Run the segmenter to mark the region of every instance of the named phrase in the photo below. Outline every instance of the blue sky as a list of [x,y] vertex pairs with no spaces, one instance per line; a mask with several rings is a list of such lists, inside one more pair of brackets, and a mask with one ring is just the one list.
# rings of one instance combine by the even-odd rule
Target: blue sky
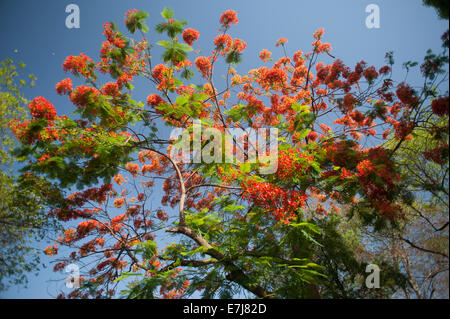
[[[82,0],[74,1],[52,0],[47,1],[1,0],[0,5],[0,60],[11,58],[17,62],[22,61],[27,65],[25,72],[35,74],[38,79],[35,87],[24,91],[26,97],[44,96],[55,105],[58,114],[70,114],[74,107],[65,98],[57,95],[54,88],[56,83],[67,77],[61,65],[67,55],[78,55],[81,51],[94,59],[98,59],[100,46],[104,40],[102,25],[107,21],[116,21],[124,32],[123,18],[126,11],[133,8],[144,10],[150,14],[148,24],[151,28],[162,20],[160,13],[166,5],[175,11],[175,17],[187,20],[190,26],[200,31],[200,37],[193,47],[203,49],[202,53],[207,56],[213,48],[212,41],[218,33],[220,14],[229,8],[237,11],[240,22],[231,28],[231,34],[248,42],[238,71],[244,72],[261,65],[258,56],[261,49],[272,51],[275,57],[281,56],[281,50],[275,47],[275,42],[281,37],[288,38],[287,50],[291,55],[299,49],[310,51],[313,32],[322,26],[325,30],[324,41],[332,44],[332,54],[350,66],[363,59],[370,65],[383,66],[385,53],[392,50],[395,54],[397,79],[404,74],[400,64],[408,60],[421,61],[429,47],[438,53],[441,47],[440,36],[448,27],[448,21],[439,20],[433,8],[424,7],[421,0],[370,1],[356,0],[335,1],[331,0],[304,1],[300,0],[283,0],[273,1],[251,0],[208,1],[204,0],[182,1],[156,1]],[[5,292],[0,292],[0,298],[50,298],[56,295],[56,288],[65,285],[60,276],[47,268],[41,271],[37,277],[31,275],[28,289],[13,287]],[[68,29],[65,25],[66,16],[65,7],[72,2],[80,7],[80,29]],[[368,29],[365,24],[366,16],[365,7],[373,3],[380,7],[380,29]],[[135,98],[144,100],[149,93],[149,88],[136,86]],[[153,30],[147,37],[151,42],[162,39]],[[50,242],[41,244],[44,248]],[[55,278],[57,282],[47,282]],[[413,73],[411,80],[415,80]]]

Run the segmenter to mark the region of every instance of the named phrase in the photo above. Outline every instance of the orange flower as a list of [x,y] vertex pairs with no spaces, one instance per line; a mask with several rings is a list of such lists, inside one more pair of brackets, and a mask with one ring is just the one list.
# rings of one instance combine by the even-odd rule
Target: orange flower
[[267,62],[270,58],[272,54],[271,52],[266,49],[263,49],[260,53],[259,57],[261,57],[259,58],[265,62]]
[[105,95],[108,95],[114,97],[120,95],[118,84],[114,82],[108,82],[110,83],[106,83],[103,88],[102,91]]
[[120,174],[116,174],[118,175],[115,175],[113,179],[114,181],[115,182],[120,185],[122,185],[123,181],[124,183],[124,177]]
[[71,92],[72,90],[72,80],[69,78],[67,78],[56,84],[56,90],[59,95],[67,94]]
[[129,162],[129,163],[126,164],[126,169],[134,176],[132,177],[136,177],[138,175],[140,168],[139,170],[139,165],[134,163]]
[[220,19],[220,23],[226,28],[227,28],[232,24],[237,24],[239,21],[238,17],[237,19],[237,15],[236,11],[232,10],[227,10],[221,15]]
[[147,98],[147,104],[151,106],[155,106],[155,107],[165,102],[159,95],[155,94],[150,94]]
[[198,70],[201,72],[203,77],[207,77],[209,74],[212,68],[211,62],[210,61],[207,57],[201,56],[202,57],[198,57],[195,61],[195,65],[196,65]]
[[32,116],[33,117],[37,119],[45,118],[49,121],[53,121],[56,117],[56,111],[53,105],[43,97],[35,97],[28,105],[28,107]]
[[217,49],[220,50],[222,50],[231,46],[232,42],[232,39],[230,35],[226,34],[220,34],[222,35],[218,35],[214,40],[214,44],[215,44]]
[[320,40],[324,33],[324,28],[322,28],[318,29],[318,30],[314,32],[313,36],[316,40]]
[[125,199],[126,198],[119,198],[115,200],[113,204],[115,206],[113,207],[120,208],[123,206]]
[[280,46],[278,45],[283,45],[289,41],[287,39],[282,37],[282,38],[279,39],[276,43],[276,47]]
[[184,30],[182,34],[183,39],[187,44],[191,46],[195,40],[196,41],[199,37],[199,33],[197,30],[190,28],[185,30]]
[[44,253],[49,256],[53,256],[56,255],[58,251],[58,248],[59,247],[50,245],[48,246],[44,249]]

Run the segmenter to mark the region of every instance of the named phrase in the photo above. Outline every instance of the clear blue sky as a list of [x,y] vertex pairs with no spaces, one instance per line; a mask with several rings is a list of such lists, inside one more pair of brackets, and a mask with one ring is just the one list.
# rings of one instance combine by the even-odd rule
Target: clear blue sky
[[[238,70],[242,72],[261,65],[258,56],[260,50],[265,48],[273,52],[276,58],[282,53],[273,46],[279,37],[286,37],[289,41],[287,46],[289,55],[300,49],[307,51],[311,50],[312,33],[322,26],[325,30],[324,41],[332,44],[332,54],[351,66],[362,59],[378,67],[384,65],[384,56],[387,51],[394,51],[397,68],[397,79],[403,74],[400,65],[407,60],[421,61],[427,49],[440,50],[440,36],[448,27],[448,21],[439,20],[433,8],[424,7],[421,0],[347,0],[343,1],[327,0],[308,1],[302,0],[283,0],[273,1],[251,0],[210,1],[204,0],[182,1],[137,0],[131,1],[107,0],[79,0],[75,1],[53,0],[44,1],[2,0],[0,4],[0,61],[8,57],[26,64],[26,73],[34,73],[39,78],[34,88],[25,90],[26,97],[44,96],[55,105],[58,114],[70,114],[74,107],[65,98],[55,94],[54,85],[66,76],[61,65],[66,56],[83,52],[94,59],[98,58],[100,46],[104,39],[102,25],[107,21],[115,21],[124,32],[123,18],[126,11],[133,8],[145,10],[151,14],[147,24],[151,27],[162,20],[160,13],[165,5],[174,9],[177,18],[186,19],[191,27],[200,31],[200,38],[194,46],[202,49],[206,56],[213,48],[212,41],[217,34],[218,22],[221,13],[228,9],[237,10],[240,23],[232,27],[231,34],[246,41],[247,47]],[[48,282],[48,280],[63,278],[48,268],[41,271],[37,277],[31,275],[28,289],[14,287],[0,294],[1,298],[50,298],[56,295],[56,288],[63,286],[64,281]],[[69,3],[77,4],[80,9],[81,24],[79,29],[68,29],[65,25],[66,14],[65,9]],[[365,7],[372,3],[380,7],[380,29],[368,29],[365,24],[366,16]],[[145,87],[136,87],[135,99],[144,99],[149,93]],[[153,42],[161,39],[152,30],[147,38]]]

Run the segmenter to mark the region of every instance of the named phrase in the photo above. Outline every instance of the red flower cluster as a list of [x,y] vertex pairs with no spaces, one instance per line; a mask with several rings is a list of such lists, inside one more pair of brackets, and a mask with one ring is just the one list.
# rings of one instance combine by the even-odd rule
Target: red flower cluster
[[55,88],[57,92],[59,95],[68,94],[72,91],[72,80],[69,78],[67,78],[58,83],[57,83]]
[[[234,51],[239,53],[243,51],[246,47],[247,46],[246,42],[240,39],[236,38],[235,38],[229,49],[229,51]],[[226,49],[225,51],[227,51]]]
[[104,94],[112,97],[116,97],[120,95],[119,89],[119,85],[115,82],[109,82],[104,85],[102,91]]
[[136,15],[138,12],[138,10],[136,9],[131,9],[125,13],[125,16],[124,21],[126,25],[133,23],[136,19]]
[[313,37],[317,40],[320,40],[322,37],[324,33],[324,28],[320,28],[313,33]]
[[175,88],[174,82],[174,80],[172,77],[172,70],[163,64],[157,64],[152,71],[152,74],[153,78],[159,82],[158,89],[159,90]]
[[389,158],[386,150],[381,147],[376,147],[364,151],[363,154],[366,158],[357,165],[358,177],[363,190],[364,190],[371,205],[381,215],[388,218],[395,218],[402,215],[401,208],[392,204],[392,194],[396,192],[395,182],[399,180],[399,176],[395,171],[395,166]]
[[124,177],[120,174],[116,174],[118,175],[115,175],[113,179],[115,183],[116,182],[118,185],[122,185],[124,181]]
[[445,143],[441,146],[439,146],[432,149],[423,153],[424,157],[428,160],[432,161],[440,165],[441,165],[445,164],[448,159],[448,145],[449,144]]
[[185,29],[182,34],[183,39],[187,44],[191,46],[195,40],[196,41],[199,37],[199,33],[197,30],[190,28],[189,29]]
[[298,149],[291,149],[287,150],[279,151],[278,162],[278,168],[276,174],[278,180],[291,180],[294,178],[298,178],[305,174],[309,168],[313,160],[312,156],[303,153]]
[[69,71],[76,76],[81,75],[86,78],[92,77],[94,73],[94,65],[93,61],[89,57],[82,53],[78,56],[71,56],[67,57],[63,64],[63,68],[65,72]]
[[229,25],[233,24],[237,24],[239,21],[238,17],[237,19],[237,15],[236,11],[232,10],[227,10],[222,14],[220,18],[220,22],[225,28],[229,27]]
[[139,166],[140,165],[133,163],[130,162],[126,164],[126,169],[131,173],[133,177],[136,177],[138,174],[140,170]]
[[283,38],[278,39],[278,40],[275,45],[277,48],[279,45],[283,45],[289,41],[287,39],[282,37]]
[[413,121],[407,122],[401,121],[403,122],[399,122],[394,125],[395,131],[395,137],[398,139],[402,139],[407,138],[410,133],[414,130],[415,124]]
[[391,70],[392,69],[388,66],[384,66],[380,68],[378,72],[380,73],[378,74],[387,75]]
[[352,111],[354,107],[357,102],[357,100],[351,93],[347,93],[344,97],[343,102],[344,107],[349,111]]
[[162,103],[166,102],[158,95],[156,94],[150,94],[147,98],[147,104],[151,106],[155,106],[156,107]]
[[358,172],[358,177],[366,177],[374,170],[374,166],[372,162],[368,160],[364,160],[360,162],[357,164],[356,169]]
[[168,216],[166,212],[162,209],[158,209],[156,213],[157,213],[157,218],[162,221],[166,221],[168,220]]
[[85,237],[88,234],[99,227],[99,222],[95,220],[92,219],[92,220],[83,221],[78,224],[77,229],[77,236],[81,238]]
[[48,121],[52,121],[56,119],[56,111],[53,105],[43,97],[35,97],[28,105],[28,107],[33,118],[38,119],[46,118]]
[[268,62],[268,61],[270,58],[272,54],[271,52],[266,49],[263,49],[260,53],[259,55],[260,59],[264,61],[264,62]]
[[89,105],[96,102],[96,97],[101,93],[95,88],[83,85],[82,85],[73,90],[70,96],[71,101],[74,105],[79,106],[85,107]]
[[311,131],[308,133],[307,140],[310,141],[315,141],[317,139],[318,135],[319,134],[315,131]]
[[214,44],[216,45],[216,49],[220,51],[231,46],[232,42],[232,39],[230,35],[226,34],[219,34],[214,40]]
[[433,100],[431,105],[433,113],[439,116],[449,115],[449,96],[445,97],[440,97]]
[[[142,168],[142,174],[150,173],[154,173],[161,176],[165,171],[169,163],[169,162],[166,157],[163,156],[152,152],[149,152],[145,157],[141,157],[140,160],[141,162],[147,160],[145,159],[150,159],[152,164],[148,165],[143,165]],[[140,154],[142,153],[141,151]]]
[[249,180],[244,182],[243,187],[245,191],[243,198],[252,201],[255,205],[264,209],[265,213],[269,213],[278,221],[282,221],[287,223],[294,218],[301,208],[305,207],[306,195],[297,191],[291,190],[286,190],[278,186],[265,182],[263,183]]
[[84,205],[88,201],[94,201],[100,203],[104,203],[106,200],[107,194],[112,188],[112,184],[105,184],[98,188],[91,188],[86,190],[82,192],[77,192],[72,194],[68,197],[66,201],[71,205],[80,207]]
[[110,23],[108,22],[104,24],[103,27],[105,31],[103,33],[106,37],[109,43],[110,43],[119,48],[121,48],[125,47],[125,40],[120,36],[118,32],[113,31]]
[[47,246],[44,250],[44,253],[47,255],[52,256],[56,255],[58,251],[58,247],[56,246],[52,246],[51,245]]
[[197,68],[202,74],[203,77],[207,78],[212,70],[212,65],[210,59],[206,57],[202,56],[200,56],[195,60],[195,64]]
[[283,88],[286,84],[286,83],[288,76],[286,72],[279,68],[274,68],[270,69],[263,67],[259,69],[259,83],[263,89],[267,91],[271,89],[278,90]]
[[113,205],[113,206],[117,208],[121,208],[124,203],[125,199],[126,198],[118,198],[114,200]]
[[398,86],[398,87],[396,91],[397,96],[402,103],[408,105],[414,105],[418,100],[413,89],[408,85],[402,82]]

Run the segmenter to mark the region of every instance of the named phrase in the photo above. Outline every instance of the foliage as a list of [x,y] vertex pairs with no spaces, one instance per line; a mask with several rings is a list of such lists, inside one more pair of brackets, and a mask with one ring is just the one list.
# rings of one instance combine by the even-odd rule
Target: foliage
[[[66,227],[54,244],[46,249],[47,254],[56,255],[60,246],[68,246],[73,252],[59,259],[54,269],[59,272],[69,263],[84,263],[89,266],[80,288],[65,297],[110,297],[115,295],[118,281],[128,281],[129,287],[123,293],[130,298],[180,298],[199,293],[206,298],[228,298],[240,293],[260,298],[389,297],[395,289],[405,287],[405,278],[399,274],[399,266],[385,258],[368,253],[357,255],[358,249],[368,251],[359,232],[349,239],[343,231],[347,224],[343,215],[356,216],[364,227],[369,227],[376,233],[388,229],[399,229],[410,212],[401,205],[411,192],[395,156],[397,151],[411,139],[424,111],[440,118],[448,116],[448,92],[440,94],[437,88],[427,86],[421,92],[404,82],[393,81],[391,53],[387,55],[388,65],[377,68],[361,61],[352,69],[330,54],[331,45],[322,41],[324,29],[316,30],[310,53],[299,50],[288,57],[287,39],[281,38],[276,44],[285,54],[276,61],[268,50],[261,51],[260,58],[266,64],[241,75],[234,67],[241,61],[247,43],[230,35],[231,26],[239,22],[236,11],[226,10],[220,18],[221,32],[213,41],[214,48],[209,56],[198,56],[193,63],[187,58],[196,53],[191,47],[200,35],[196,29],[186,29],[187,22],[176,19],[172,9],[162,11],[163,22],[156,25],[156,31],[167,36],[167,40],[156,42],[165,50],[158,65],[145,36],[147,13],[136,10],[128,11],[124,20],[130,34],[140,34],[140,40],[122,34],[114,23],[104,23],[104,34],[107,40],[102,45],[98,63],[83,54],[68,57],[63,64],[63,69],[87,83],[74,88],[70,77],[56,84],[56,92],[69,98],[79,119],[56,115],[55,106],[40,96],[29,103],[32,120],[11,122],[12,130],[22,144],[17,153],[29,160],[22,172],[51,179],[63,190],[76,185],[79,189],[49,213],[62,221],[81,220],[75,228]],[[277,128],[278,138],[266,148],[277,146],[277,171],[269,175],[260,171],[269,164],[259,157],[253,162],[223,162],[224,158],[242,145],[252,144],[235,138],[236,148],[223,152],[211,147],[211,137],[204,134],[195,141],[203,149],[218,155],[213,163],[202,156],[199,161],[179,163],[172,155],[182,141],[174,137],[165,139],[155,126],[162,121],[170,127],[182,129],[186,136],[196,135],[196,123],[220,133],[219,146],[238,128]],[[448,59],[430,52],[423,66],[423,74],[428,84],[441,78]],[[366,264],[377,263],[384,269],[383,290],[370,290],[363,286]],[[132,100],[134,78],[145,78],[153,85],[146,102]],[[98,84],[98,72],[111,77],[110,83]],[[221,65],[227,72],[219,79],[214,72]],[[380,140],[394,140],[394,146],[380,145]],[[162,189],[161,206],[156,203]],[[248,147],[243,154],[250,158]]]
[[[58,193],[44,179],[29,175],[20,177],[13,176],[11,167],[19,159],[12,153],[14,141],[9,129],[9,123],[13,120],[26,120],[26,111],[22,106],[27,103],[20,90],[26,85],[27,81],[23,80],[17,81],[19,68],[22,69],[26,66],[21,62],[17,67],[10,58],[1,62],[0,78],[0,164],[2,169],[0,173],[0,231],[0,290],[5,290],[10,284],[19,285],[27,283],[26,273],[37,271],[40,263],[40,251],[34,246],[34,241],[43,238],[44,234],[49,234],[54,227],[54,222],[43,212],[48,199],[51,203],[51,198],[47,198],[51,191],[53,195]],[[30,85],[34,85],[35,77],[31,74],[29,77]]]
[[423,4],[426,6],[431,6],[435,8],[437,12],[439,17],[442,19],[449,19],[449,5],[447,1],[443,0],[423,0]]

